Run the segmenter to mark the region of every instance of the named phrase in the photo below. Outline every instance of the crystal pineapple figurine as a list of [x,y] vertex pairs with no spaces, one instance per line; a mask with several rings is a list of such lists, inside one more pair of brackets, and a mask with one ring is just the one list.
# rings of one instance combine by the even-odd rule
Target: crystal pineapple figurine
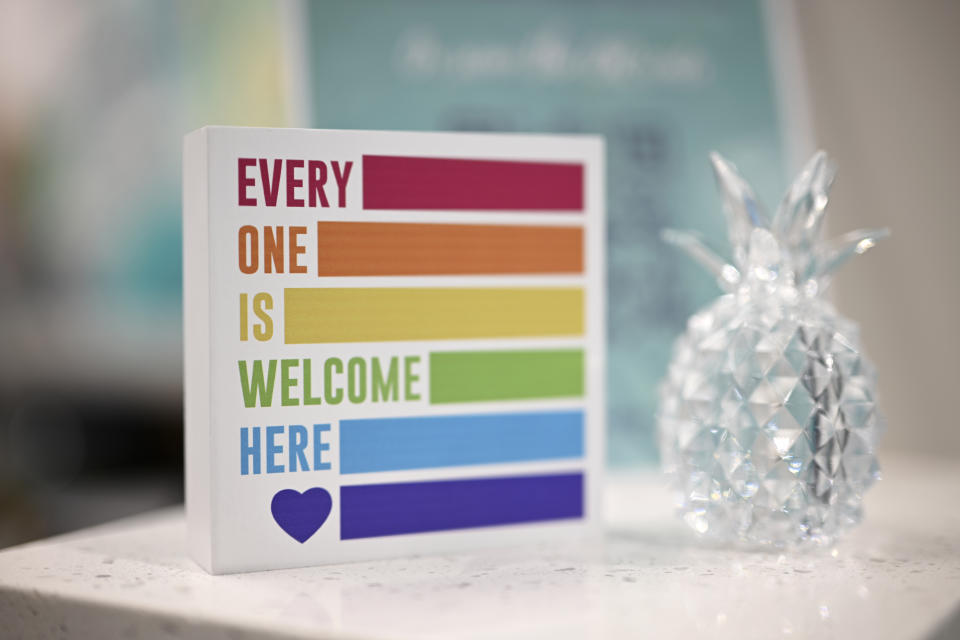
[[666,378],[661,384],[657,428],[662,460],[678,491],[678,507],[685,522],[703,537],[778,548],[796,544],[826,545],[861,518],[863,493],[880,475],[874,451],[882,421],[876,406],[875,370],[861,351],[856,324],[838,314],[823,294],[834,271],[855,254],[863,253],[887,234],[887,230],[857,230],[829,243],[821,241],[822,223],[835,168],[824,152],[818,152],[806,165],[770,219],[734,165],[715,153],[710,156],[725,211],[733,263],[720,259],[694,232],[664,231],[664,239],[680,248],[714,275],[725,294],[689,319],[686,332],[677,340]]

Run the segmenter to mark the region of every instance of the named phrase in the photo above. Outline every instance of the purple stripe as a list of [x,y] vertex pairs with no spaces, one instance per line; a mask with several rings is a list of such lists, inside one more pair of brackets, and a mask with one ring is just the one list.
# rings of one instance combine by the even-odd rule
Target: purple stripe
[[583,518],[583,492],[584,478],[582,473],[548,475],[506,477],[403,483],[344,486],[340,488],[341,540],[353,539],[565,519]]

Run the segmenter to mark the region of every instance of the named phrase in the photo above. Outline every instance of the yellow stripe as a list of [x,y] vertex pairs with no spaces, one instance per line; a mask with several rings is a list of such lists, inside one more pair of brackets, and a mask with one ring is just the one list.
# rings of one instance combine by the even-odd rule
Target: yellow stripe
[[292,344],[426,340],[582,335],[584,329],[583,290],[579,288],[289,288],[284,290],[285,343]]

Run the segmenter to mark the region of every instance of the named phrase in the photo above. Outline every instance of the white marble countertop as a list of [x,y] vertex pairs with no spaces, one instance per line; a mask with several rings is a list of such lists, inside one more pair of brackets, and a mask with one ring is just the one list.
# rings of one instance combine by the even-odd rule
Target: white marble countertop
[[670,513],[668,497],[656,475],[612,476],[607,489],[608,532],[604,544],[591,548],[544,546],[215,577],[205,573],[184,555],[184,520],[181,510],[169,510],[0,551],[0,637],[126,637],[513,638],[695,637],[700,638],[960,638],[960,464],[899,457],[885,461],[884,479],[867,496],[867,522],[837,546],[822,552],[778,555],[699,547]]

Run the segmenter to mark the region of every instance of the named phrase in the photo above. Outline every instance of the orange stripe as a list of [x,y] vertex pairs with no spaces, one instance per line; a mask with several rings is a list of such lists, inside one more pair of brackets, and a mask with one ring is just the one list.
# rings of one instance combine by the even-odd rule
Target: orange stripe
[[561,227],[349,222],[318,222],[318,276],[354,276],[579,273],[583,270],[583,230],[579,227]]

